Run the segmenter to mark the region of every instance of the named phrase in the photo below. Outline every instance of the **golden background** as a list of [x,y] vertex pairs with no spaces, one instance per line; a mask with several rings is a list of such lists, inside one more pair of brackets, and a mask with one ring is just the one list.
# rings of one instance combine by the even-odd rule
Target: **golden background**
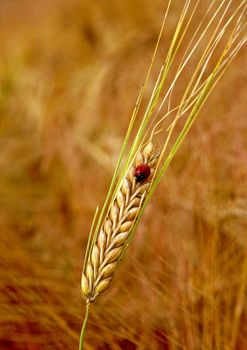
[[[23,1],[1,0],[0,7],[0,264],[0,350],[77,349],[80,329],[84,313],[84,304],[80,290],[80,280],[83,258],[91,222],[96,205],[102,204],[107,191],[124,134],[139,91],[147,71],[163,17],[165,1],[135,0],[83,0]],[[234,349],[246,350],[247,324],[246,287],[247,283],[247,125],[246,110],[247,82],[246,71],[247,53],[244,47],[213,93],[175,158],[147,209],[125,259],[115,277],[111,289],[94,304],[89,322],[85,349],[113,350]],[[171,36],[183,2],[179,0],[173,5],[165,31],[164,48],[159,57],[156,68],[160,68],[166,45]],[[211,1],[205,0],[201,9],[202,13]]]

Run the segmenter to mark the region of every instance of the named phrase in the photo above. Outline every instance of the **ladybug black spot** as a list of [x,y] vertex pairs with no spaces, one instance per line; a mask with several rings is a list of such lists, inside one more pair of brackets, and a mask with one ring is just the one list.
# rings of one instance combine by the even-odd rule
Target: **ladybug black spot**
[[146,164],[142,164],[136,167],[134,175],[138,183],[139,182],[144,182],[150,175],[150,167]]

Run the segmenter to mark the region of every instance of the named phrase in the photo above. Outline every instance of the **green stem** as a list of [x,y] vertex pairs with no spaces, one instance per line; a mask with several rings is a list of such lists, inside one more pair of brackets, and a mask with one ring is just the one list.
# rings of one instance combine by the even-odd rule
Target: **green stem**
[[83,345],[85,337],[86,329],[89,316],[89,312],[90,302],[87,302],[86,304],[86,308],[84,320],[81,330],[79,342],[79,350],[83,350]]

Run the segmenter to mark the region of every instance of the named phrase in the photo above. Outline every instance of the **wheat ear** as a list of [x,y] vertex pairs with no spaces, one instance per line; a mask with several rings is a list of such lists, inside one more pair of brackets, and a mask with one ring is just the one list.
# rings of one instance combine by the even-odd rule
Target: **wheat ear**
[[[113,275],[120,260],[129,242],[134,224],[146,196],[152,180],[157,162],[158,155],[154,148],[151,142],[140,151],[136,157],[135,161],[127,173],[110,207],[99,232],[96,237],[89,253],[82,276],[81,284],[82,292],[88,303],[93,302],[98,296],[109,288]],[[147,165],[150,169],[150,174],[146,180],[142,181],[138,181],[135,176],[135,168],[142,164]]]

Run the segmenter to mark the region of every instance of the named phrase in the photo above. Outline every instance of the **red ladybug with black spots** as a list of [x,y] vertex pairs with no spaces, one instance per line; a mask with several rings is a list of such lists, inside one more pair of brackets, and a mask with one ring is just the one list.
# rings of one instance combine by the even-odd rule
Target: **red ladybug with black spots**
[[145,181],[150,176],[150,172],[151,172],[150,168],[148,164],[141,164],[137,166],[135,170],[134,175],[136,179],[136,181],[141,183]]

